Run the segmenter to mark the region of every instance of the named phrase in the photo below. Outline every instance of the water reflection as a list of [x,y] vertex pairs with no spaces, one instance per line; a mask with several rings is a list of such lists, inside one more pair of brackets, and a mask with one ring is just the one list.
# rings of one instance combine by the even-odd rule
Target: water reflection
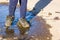
[[30,29],[29,34],[30,39],[34,40],[38,39],[36,40],[51,40],[52,38],[52,33],[51,35],[49,28],[50,30],[51,26],[47,24],[46,23],[44,19],[41,17],[37,16],[31,20],[31,23],[32,25]]
[[[15,19],[12,25],[10,25],[12,26],[8,28],[10,29],[6,31],[6,29],[4,25],[5,21],[6,21],[6,17],[9,13],[8,9],[8,5],[1,5],[0,3],[0,14],[1,12],[0,17],[0,35],[1,35],[5,38],[7,38],[18,37],[20,40],[22,36],[21,37],[20,32],[17,26],[16,25],[17,22],[20,16],[19,13],[19,8],[16,9],[15,16],[16,14]],[[26,17],[27,15],[26,19],[29,21],[33,16],[32,13],[27,12]],[[28,13],[29,13],[29,14],[28,15]],[[30,16],[31,16],[31,17],[30,18]],[[25,39],[25,38],[24,37],[24,39]]]

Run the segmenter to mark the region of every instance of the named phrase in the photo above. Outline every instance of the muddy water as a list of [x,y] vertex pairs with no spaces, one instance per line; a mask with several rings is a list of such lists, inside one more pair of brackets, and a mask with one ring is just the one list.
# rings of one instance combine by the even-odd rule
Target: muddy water
[[[4,24],[4,23],[6,19],[7,14],[8,16],[9,11],[8,10],[8,6],[6,5],[0,5],[0,35],[4,36],[3,37],[3,38],[7,38],[7,40],[10,39],[11,40],[15,40],[12,38],[17,37],[17,40],[51,40],[52,38],[52,33],[51,35],[49,28],[50,30],[51,26],[47,24],[46,24],[45,20],[41,17],[37,16],[32,19],[31,21],[31,25],[30,29],[28,33],[28,35],[24,35],[23,37],[25,38],[21,39],[22,37],[18,28],[16,25],[17,20],[18,22],[19,14],[19,8],[17,8],[15,14],[16,16],[14,17],[16,17],[14,22],[13,25],[8,29],[12,29],[14,30],[9,30],[9,32],[7,34],[5,30],[6,30]],[[28,21],[34,16],[29,16],[31,17],[28,16],[27,17],[26,17]],[[27,15],[29,15],[29,14],[32,15],[32,13],[28,12],[27,11]]]

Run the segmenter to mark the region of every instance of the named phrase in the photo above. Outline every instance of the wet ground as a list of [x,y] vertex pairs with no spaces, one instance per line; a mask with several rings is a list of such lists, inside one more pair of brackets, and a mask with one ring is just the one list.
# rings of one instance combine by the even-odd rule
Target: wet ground
[[[12,33],[11,31],[8,32],[11,32],[7,34],[5,30],[6,30],[4,24],[6,20],[6,16],[8,15],[9,11],[8,10],[8,6],[6,5],[1,5],[0,3],[0,37],[3,37],[4,39],[9,40],[51,40],[52,38],[52,33],[51,35],[49,28],[50,30],[51,26],[47,24],[46,23],[44,19],[42,17],[38,16],[34,17],[31,21],[31,25],[30,29],[28,33],[28,35],[24,35],[24,37],[25,38],[21,39],[22,37],[18,28],[16,25],[17,22],[20,14],[19,13],[19,8],[16,9],[15,15],[15,19],[13,23],[13,25],[8,29],[12,29]],[[31,12],[27,12],[27,16],[26,17],[28,21],[33,17],[32,13]],[[31,15],[32,15],[32,16],[31,17]],[[0,38],[1,39],[3,38]]]

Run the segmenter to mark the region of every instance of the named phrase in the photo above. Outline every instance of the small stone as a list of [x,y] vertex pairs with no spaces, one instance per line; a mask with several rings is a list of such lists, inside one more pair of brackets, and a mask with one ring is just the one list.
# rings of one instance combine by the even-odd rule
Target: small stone
[[49,12],[48,14],[49,16],[53,14]]
[[55,17],[54,20],[59,20],[59,17]]

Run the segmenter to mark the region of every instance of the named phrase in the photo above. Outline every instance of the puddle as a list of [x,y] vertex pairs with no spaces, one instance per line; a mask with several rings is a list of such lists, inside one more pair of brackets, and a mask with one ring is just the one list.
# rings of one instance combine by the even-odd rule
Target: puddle
[[[51,28],[51,26],[47,24],[46,24],[45,20],[42,19],[44,18],[38,17],[37,16],[34,18],[33,17],[34,17],[31,12],[27,12],[26,17],[26,18],[29,22],[31,18],[33,18],[32,20],[31,25],[31,27],[29,31],[28,36],[27,35],[26,39],[31,40],[51,40],[52,38],[52,36],[50,32],[49,28]],[[6,20],[6,16],[8,15],[9,11],[8,10],[8,6],[6,5],[0,5],[0,35],[4,35],[7,36],[7,33],[6,35],[5,30],[6,30],[4,24]],[[16,17],[14,21],[12,26],[9,28],[14,30],[14,37],[16,37],[16,34],[19,39],[21,37],[19,33],[20,33],[20,32],[17,27],[16,25],[16,21],[17,23],[19,16],[20,18],[19,13],[19,8],[17,8],[15,12],[15,16],[16,14],[15,18]],[[10,36],[10,38],[11,38],[11,37]],[[24,39],[23,38],[23,40],[24,40]]]

